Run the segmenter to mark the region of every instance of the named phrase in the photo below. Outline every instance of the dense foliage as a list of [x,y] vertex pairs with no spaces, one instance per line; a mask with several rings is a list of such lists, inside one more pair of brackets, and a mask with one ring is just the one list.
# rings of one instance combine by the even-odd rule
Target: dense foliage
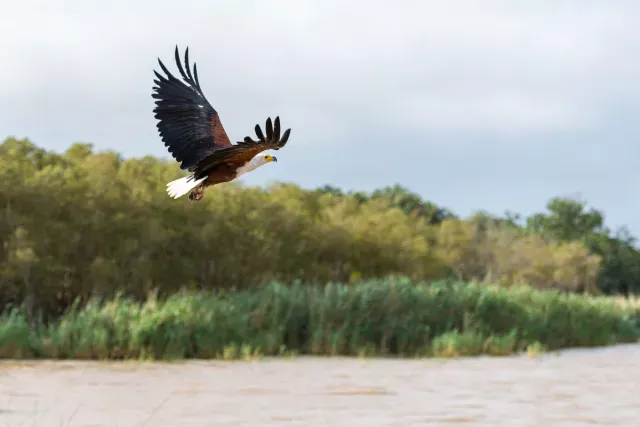
[[613,233],[604,227],[603,214],[574,199],[552,199],[546,211],[522,220],[512,214],[499,218],[480,213],[466,220],[397,186],[366,194],[327,187],[311,191],[289,184],[278,184],[265,188],[247,188],[235,183],[211,188],[202,202],[194,204],[182,199],[177,201],[166,196],[165,183],[181,175],[175,162],[146,157],[125,160],[115,152],[94,152],[90,144],[75,144],[62,154],[46,151],[25,140],[7,138],[0,147],[0,308],[12,303],[25,304],[29,314],[58,315],[78,298],[111,297],[118,291],[141,301],[154,289],[162,296],[186,290],[245,289],[272,281],[323,284],[330,282],[351,283],[398,274],[418,281],[452,278],[493,282],[508,286],[524,283],[539,287],[583,292],[632,293],[640,289],[640,255],[631,236],[623,230]]
[[515,352],[583,346],[594,346],[636,341],[640,336],[637,308],[630,304],[621,304],[609,298],[561,293],[557,291],[538,291],[530,287],[505,288],[495,286],[445,282],[424,284],[401,280],[374,281],[355,285],[286,286],[276,283],[257,289],[228,293],[179,293],[160,301],[152,297],[142,304],[128,299],[117,298],[105,304],[95,303],[72,308],[61,318],[47,325],[40,323],[30,326],[22,310],[7,311],[0,320],[0,357],[94,358],[232,358],[291,353],[322,355],[389,355],[416,356],[507,355]]

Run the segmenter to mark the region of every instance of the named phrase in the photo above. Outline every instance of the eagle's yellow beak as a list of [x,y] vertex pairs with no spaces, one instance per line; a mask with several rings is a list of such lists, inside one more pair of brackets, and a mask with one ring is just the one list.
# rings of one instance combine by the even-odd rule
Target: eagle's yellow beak
[[277,162],[277,158],[274,156],[266,156],[267,160],[270,162]]

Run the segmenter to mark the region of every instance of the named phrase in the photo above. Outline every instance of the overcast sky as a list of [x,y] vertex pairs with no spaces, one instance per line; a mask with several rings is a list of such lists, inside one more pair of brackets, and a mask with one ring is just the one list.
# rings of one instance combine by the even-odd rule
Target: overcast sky
[[151,92],[158,56],[173,71],[174,45],[190,47],[190,59],[197,62],[201,86],[212,105],[216,108],[233,142],[253,133],[253,126],[279,114],[284,127],[293,128],[288,145],[277,153],[279,162],[252,172],[244,181],[254,185],[282,179],[310,188],[328,183],[348,189],[368,190],[398,183],[464,216],[480,209],[499,214],[507,210],[528,214],[541,210],[553,196],[579,196],[605,212],[608,226],[628,225],[635,234],[640,234],[640,7],[639,1],[438,1],[180,0],[95,1],[91,0],[7,1],[0,16],[0,136],[27,137],[42,147],[62,152],[73,142],[93,142],[98,149],[114,149],[128,156],[169,156],[156,132]]

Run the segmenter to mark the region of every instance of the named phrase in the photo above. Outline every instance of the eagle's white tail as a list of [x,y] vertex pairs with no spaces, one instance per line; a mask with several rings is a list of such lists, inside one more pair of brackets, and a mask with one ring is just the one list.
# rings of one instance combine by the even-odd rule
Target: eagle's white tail
[[207,178],[205,177],[198,180],[195,180],[193,175],[191,175],[186,177],[180,178],[171,182],[167,183],[167,192],[170,197],[176,199],[182,196],[190,191]]

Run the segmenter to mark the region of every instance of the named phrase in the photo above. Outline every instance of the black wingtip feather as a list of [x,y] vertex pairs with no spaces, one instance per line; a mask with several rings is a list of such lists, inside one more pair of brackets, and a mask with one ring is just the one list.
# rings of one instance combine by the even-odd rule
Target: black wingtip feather
[[193,70],[194,78],[197,89],[201,91],[201,89],[199,83],[197,69],[197,65],[194,61]]
[[275,119],[274,130],[273,129],[274,140],[276,140],[276,141],[280,139],[280,122],[279,117],[278,115]]
[[265,128],[267,140],[272,140],[273,134],[273,126],[270,116],[266,121]]
[[175,54],[174,54],[177,67],[183,79],[186,79],[186,76],[180,60],[179,52],[177,46],[176,47]]
[[189,59],[188,61],[189,55],[189,50],[188,46],[185,50],[185,55],[184,62],[187,75],[190,80],[193,80],[193,77],[192,77],[189,65]]
[[168,77],[165,77],[157,73],[156,74],[160,80],[166,82],[175,78],[169,71],[166,67],[162,62],[163,61],[159,60],[159,64],[162,70],[167,76]]
[[284,146],[288,140],[288,137],[289,139],[291,129],[287,129],[284,133],[280,141],[281,146]]
[[257,136],[260,141],[264,141],[265,139],[264,135],[258,123],[257,125],[256,123],[255,127],[255,131]]

